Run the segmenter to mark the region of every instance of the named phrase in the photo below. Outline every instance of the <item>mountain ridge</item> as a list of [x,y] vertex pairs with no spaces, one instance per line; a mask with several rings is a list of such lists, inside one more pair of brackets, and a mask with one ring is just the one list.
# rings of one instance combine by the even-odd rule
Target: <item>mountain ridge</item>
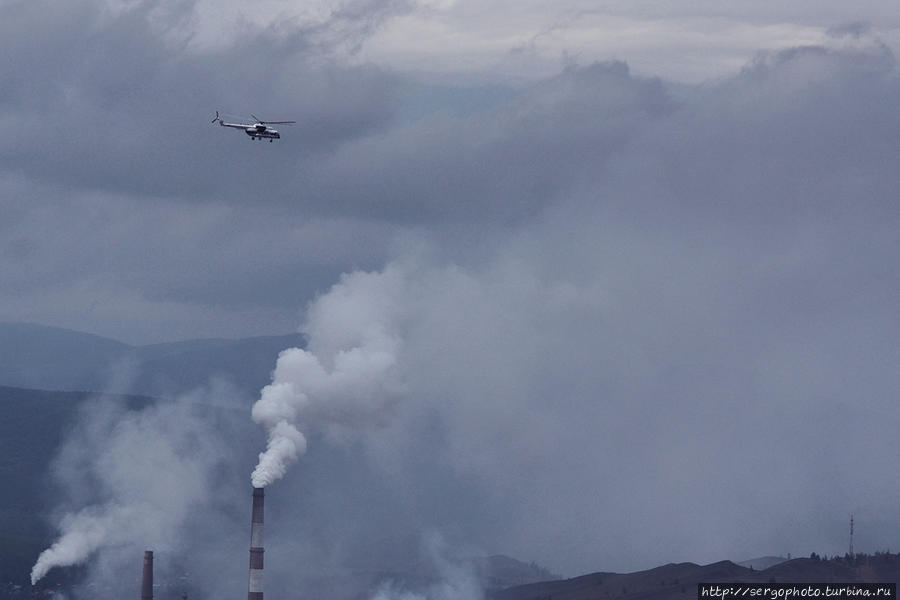
[[288,347],[305,347],[305,338],[298,333],[240,338],[207,338],[142,345],[133,345],[89,333],[32,323],[0,322],[0,385],[30,389],[65,391],[87,391],[172,397],[206,385],[213,379],[225,381],[242,393],[254,395],[268,382],[279,353]]
[[890,583],[900,581],[900,554],[880,552],[873,555],[859,553],[853,557],[835,557],[829,560],[817,558],[798,558],[787,560],[763,570],[757,570],[725,560],[705,565],[690,563],[671,563],[646,570],[628,573],[597,572],[567,579],[534,583],[497,590],[489,594],[490,600],[686,600],[696,597],[698,583],[756,583],[760,584],[781,583]]

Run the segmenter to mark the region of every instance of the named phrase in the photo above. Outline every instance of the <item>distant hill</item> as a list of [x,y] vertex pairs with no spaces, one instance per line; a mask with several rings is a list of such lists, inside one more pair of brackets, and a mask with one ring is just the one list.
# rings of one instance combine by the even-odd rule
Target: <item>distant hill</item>
[[600,572],[564,580],[548,581],[503,589],[490,593],[491,600],[671,600],[688,600],[697,597],[697,584],[702,583],[834,583],[869,582],[873,583],[894,582],[900,580],[900,554],[879,553],[875,555],[859,555],[853,560],[842,558],[827,560],[817,560],[806,558],[788,560],[764,570],[752,570],[729,561],[723,561],[703,566],[692,563],[670,564],[648,570],[625,574]]
[[203,386],[212,378],[225,380],[244,393],[255,395],[268,382],[279,352],[290,347],[305,347],[303,335],[293,334],[235,339],[205,339],[137,346],[94,335],[59,328],[23,323],[0,323],[0,385],[45,390],[110,392],[170,397]]
[[0,384],[29,388],[64,390],[99,390],[98,382],[111,364],[125,356],[133,349],[127,344],[89,334],[31,324],[15,323],[0,323]]
[[495,592],[491,596],[492,600],[546,600],[551,597],[555,600],[605,600],[613,598],[640,598],[652,599],[677,598],[681,599],[696,598],[698,581],[731,581],[744,574],[753,572],[728,561],[722,561],[702,567],[692,563],[672,563],[649,570],[623,574],[600,572],[563,580],[542,582],[509,588]]
[[484,588],[488,590],[501,589],[509,587],[560,578],[546,569],[534,563],[526,563],[504,555],[494,555],[488,557],[473,559],[475,567]]

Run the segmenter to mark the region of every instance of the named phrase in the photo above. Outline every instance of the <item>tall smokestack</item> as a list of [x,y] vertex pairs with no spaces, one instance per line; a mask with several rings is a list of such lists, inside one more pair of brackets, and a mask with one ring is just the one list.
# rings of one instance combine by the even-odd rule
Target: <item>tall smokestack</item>
[[143,573],[141,591],[141,600],[153,600],[153,551],[145,551],[143,565]]
[[263,552],[264,490],[260,487],[253,487],[253,493],[249,571],[248,600],[263,600]]

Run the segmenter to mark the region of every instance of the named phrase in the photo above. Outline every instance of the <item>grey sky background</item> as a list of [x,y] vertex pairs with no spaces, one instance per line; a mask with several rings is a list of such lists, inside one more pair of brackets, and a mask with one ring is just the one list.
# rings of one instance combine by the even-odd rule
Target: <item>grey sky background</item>
[[[316,319],[333,303],[357,306],[399,340],[394,372],[403,392],[368,415],[372,424],[309,422],[310,453],[270,490],[270,505],[291,524],[270,538],[310,568],[411,559],[424,532],[439,532],[457,552],[509,553],[568,575],[773,554],[844,553],[849,513],[857,514],[858,551],[896,550],[898,335],[900,81],[894,53],[900,29],[894,3],[772,3],[620,2],[423,2],[262,3],[251,15],[227,3],[156,2],[136,4],[79,0],[62,7],[41,2],[4,2],[0,16],[0,121],[6,134],[0,144],[0,319],[70,327],[136,343],[307,330],[349,345],[366,325]],[[208,123],[215,112],[298,120],[276,144],[261,143]],[[223,521],[243,522],[245,498],[218,500],[226,492],[205,480],[204,491],[184,501],[206,507],[220,501]],[[247,417],[233,463],[249,469],[264,440]],[[210,541],[223,526],[210,513],[192,539]],[[296,566],[272,560],[273,578],[297,575]],[[188,465],[202,472],[224,468],[212,458]],[[98,442],[84,460],[109,452]]]

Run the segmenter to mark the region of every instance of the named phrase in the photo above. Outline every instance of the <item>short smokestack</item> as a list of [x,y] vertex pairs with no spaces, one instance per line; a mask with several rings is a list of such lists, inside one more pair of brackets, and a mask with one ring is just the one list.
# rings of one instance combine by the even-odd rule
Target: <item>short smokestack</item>
[[143,565],[143,573],[141,591],[141,600],[153,600],[153,551],[145,551]]
[[264,511],[264,488],[253,487],[253,494],[251,528],[250,556],[249,569],[248,600],[263,600],[263,533]]

